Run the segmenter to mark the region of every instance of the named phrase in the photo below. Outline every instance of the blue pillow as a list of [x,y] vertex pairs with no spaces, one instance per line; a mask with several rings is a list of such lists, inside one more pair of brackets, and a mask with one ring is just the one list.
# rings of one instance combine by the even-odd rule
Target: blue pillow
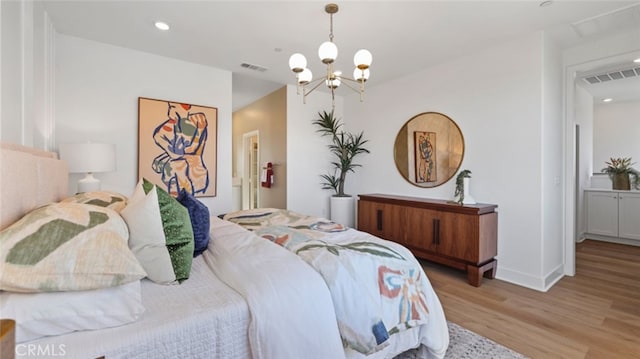
[[192,195],[184,190],[182,190],[176,199],[188,210],[193,230],[195,244],[193,257],[196,257],[206,250],[210,239],[209,229],[210,231],[210,214],[207,206],[198,200]]

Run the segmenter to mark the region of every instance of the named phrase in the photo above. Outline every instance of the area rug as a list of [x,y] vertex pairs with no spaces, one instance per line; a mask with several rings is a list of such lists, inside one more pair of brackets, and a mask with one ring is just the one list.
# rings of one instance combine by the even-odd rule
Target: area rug
[[[452,322],[448,322],[450,338],[450,343],[444,359],[526,359],[526,357],[489,339],[479,335],[460,326]],[[399,355],[393,359],[421,359],[425,357],[418,349],[413,349]]]

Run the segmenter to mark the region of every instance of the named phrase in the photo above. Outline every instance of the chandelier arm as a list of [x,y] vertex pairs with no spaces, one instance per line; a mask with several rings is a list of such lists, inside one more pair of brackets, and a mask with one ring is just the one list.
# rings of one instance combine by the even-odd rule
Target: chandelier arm
[[[356,88],[349,84],[349,82],[343,81],[341,83],[345,85],[352,90],[357,93],[360,93],[361,91],[360,89],[356,89]],[[343,78],[341,77],[342,80],[346,80],[357,83],[358,82],[352,79],[347,78]]]
[[343,76],[340,76],[341,81],[342,80],[345,80],[350,82],[357,83],[359,84],[360,82],[361,81],[357,80],[347,77]]
[[308,91],[306,91],[306,87],[303,87],[305,90],[303,95],[306,97],[307,95],[311,93],[316,89],[322,84],[322,81],[320,80],[325,80],[324,78],[321,78],[314,80],[308,84],[307,85],[313,84],[313,82],[318,82]]

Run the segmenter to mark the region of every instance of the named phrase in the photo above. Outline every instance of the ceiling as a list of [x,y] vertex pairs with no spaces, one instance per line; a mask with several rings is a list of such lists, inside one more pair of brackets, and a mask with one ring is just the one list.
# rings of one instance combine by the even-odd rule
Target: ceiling
[[[328,39],[330,17],[324,11],[325,2],[311,1],[97,1],[41,0],[57,31],[61,33],[174,58],[227,70],[233,72],[233,110],[238,109],[287,83],[295,83],[294,76],[288,67],[288,58],[294,51],[305,54],[312,72],[317,75],[326,71],[317,57],[317,46]],[[563,48],[573,46],[634,28],[640,29],[640,1],[569,1],[557,0],[548,6],[541,6],[539,1],[474,1],[341,1],[339,12],[334,15],[334,40],[340,52],[335,67],[350,75],[353,69],[352,55],[360,48],[367,48],[374,54],[368,86],[373,86],[487,47],[543,29]],[[153,25],[159,19],[171,25],[171,30],[164,32],[157,30]],[[241,67],[242,62],[267,68],[263,73]]]

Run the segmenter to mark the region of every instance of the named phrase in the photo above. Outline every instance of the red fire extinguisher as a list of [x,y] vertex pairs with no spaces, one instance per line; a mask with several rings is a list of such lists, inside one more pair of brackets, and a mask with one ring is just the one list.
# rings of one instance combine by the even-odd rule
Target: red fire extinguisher
[[262,187],[269,188],[272,186],[273,182],[273,166],[271,162],[267,162],[266,168],[263,168],[263,170],[261,178],[261,183]]

